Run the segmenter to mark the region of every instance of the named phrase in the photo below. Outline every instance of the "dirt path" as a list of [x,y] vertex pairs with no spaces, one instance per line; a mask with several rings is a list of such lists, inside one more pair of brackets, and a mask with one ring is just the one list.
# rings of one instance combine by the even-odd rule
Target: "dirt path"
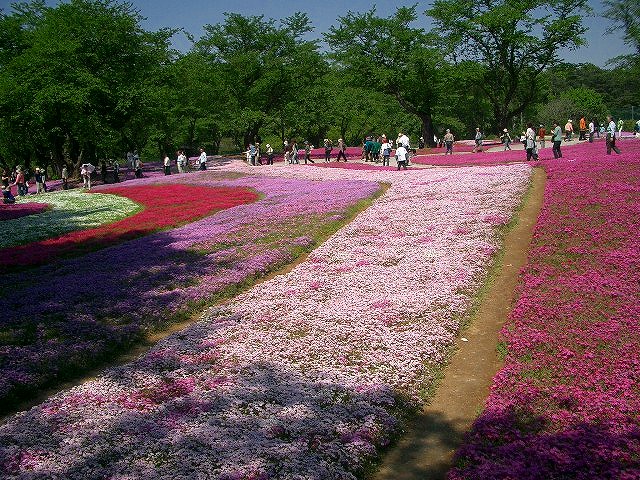
[[526,203],[519,215],[518,224],[506,235],[503,262],[495,274],[471,324],[462,335],[467,341],[458,340],[456,352],[444,372],[444,376],[431,403],[414,420],[397,445],[387,453],[374,480],[421,480],[444,479],[452,463],[453,455],[477,416],[483,409],[493,377],[502,364],[496,352],[499,331],[509,315],[520,268],[525,265],[534,227],[542,204],[545,180],[545,172],[540,168],[535,168],[533,178],[533,184]]

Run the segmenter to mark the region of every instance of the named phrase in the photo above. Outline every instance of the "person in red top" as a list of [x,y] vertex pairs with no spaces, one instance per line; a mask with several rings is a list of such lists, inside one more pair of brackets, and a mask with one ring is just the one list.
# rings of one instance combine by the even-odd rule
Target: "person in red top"
[[545,148],[545,142],[546,130],[544,126],[545,125],[540,124],[539,127],[538,133],[538,137],[540,141],[540,148]]
[[579,122],[579,130],[580,134],[579,136],[579,140],[586,140],[586,134],[587,126],[586,121],[584,116],[582,116]]
[[25,176],[22,170],[18,167],[15,182],[11,186],[17,186],[17,191],[18,195],[22,196],[27,195],[28,191],[28,185],[25,179]]

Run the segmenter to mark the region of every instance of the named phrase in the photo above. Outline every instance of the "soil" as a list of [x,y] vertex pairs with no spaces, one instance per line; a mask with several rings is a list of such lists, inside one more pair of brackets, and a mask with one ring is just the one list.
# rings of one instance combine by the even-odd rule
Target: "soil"
[[496,351],[500,330],[507,319],[513,305],[520,270],[526,263],[535,224],[541,209],[546,175],[541,168],[536,168],[527,200],[518,215],[518,224],[506,234],[502,261],[490,281],[487,290],[470,325],[457,340],[457,349],[443,373],[443,377],[430,404],[416,417],[411,420],[398,444],[391,448],[384,457],[374,480],[427,480],[444,479],[453,462],[454,453],[463,441],[465,432],[469,431],[473,422],[484,407],[492,379],[503,364]]

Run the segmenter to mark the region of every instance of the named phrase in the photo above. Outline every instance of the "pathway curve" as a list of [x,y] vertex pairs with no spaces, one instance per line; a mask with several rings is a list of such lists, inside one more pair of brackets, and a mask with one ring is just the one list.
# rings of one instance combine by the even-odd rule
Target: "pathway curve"
[[431,403],[413,421],[397,445],[386,454],[374,480],[421,480],[444,479],[452,464],[453,456],[473,422],[484,406],[492,379],[502,364],[496,352],[499,333],[511,310],[520,270],[526,263],[533,232],[542,204],[546,176],[542,168],[535,168],[533,178],[533,183],[525,205],[518,215],[518,224],[506,235],[502,262],[492,278],[484,297],[471,324],[458,340],[457,350],[444,372],[444,376]]

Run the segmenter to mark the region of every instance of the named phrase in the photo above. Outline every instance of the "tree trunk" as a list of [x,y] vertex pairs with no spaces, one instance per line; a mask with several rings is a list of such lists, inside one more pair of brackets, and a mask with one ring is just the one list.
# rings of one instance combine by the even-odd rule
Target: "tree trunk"
[[430,147],[434,147],[437,145],[434,141],[434,130],[432,118],[431,114],[422,113],[418,115],[421,121],[421,134],[425,140],[425,144]]

